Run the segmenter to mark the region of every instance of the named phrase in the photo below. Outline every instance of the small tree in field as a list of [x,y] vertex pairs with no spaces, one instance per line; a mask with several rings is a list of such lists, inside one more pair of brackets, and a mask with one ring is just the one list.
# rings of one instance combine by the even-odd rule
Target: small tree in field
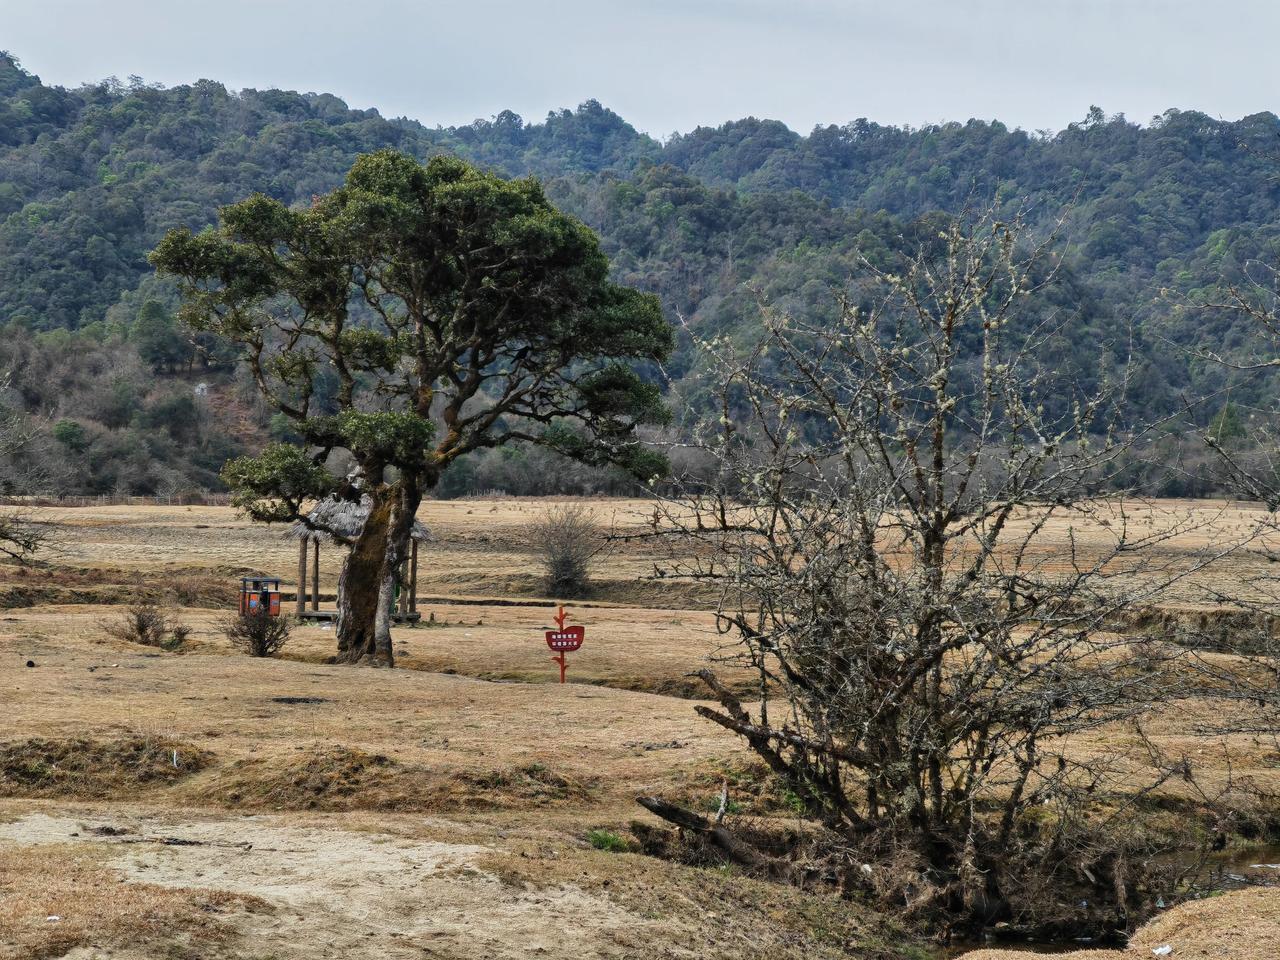
[[260,608],[247,612],[239,613],[226,627],[226,635],[235,648],[254,657],[272,657],[282,649],[290,638],[291,626],[286,618],[271,615],[268,611]]
[[[258,520],[283,521],[303,517],[303,501],[330,494],[370,500],[367,516],[344,564],[339,583],[338,659],[392,664],[389,599],[406,555],[415,511],[449,464],[469,451],[516,442],[539,444],[584,462],[618,463],[647,479],[664,466],[637,443],[636,429],[666,417],[657,386],[642,380],[629,361],[664,359],[673,336],[655,297],[613,284],[596,236],[584,224],[555,210],[533,179],[507,181],[445,156],[425,163],[389,150],[358,158],[342,186],[300,211],[259,195],[221,210],[221,227],[195,236],[183,229],[170,231],[151,257],[159,270],[179,277],[185,297],[182,317],[196,330],[212,331],[235,343],[268,405],[288,418],[301,444],[271,447],[260,456],[231,462],[223,472],[240,505]],[[322,466],[335,451],[355,463],[353,483],[333,477]]]
[[696,712],[739,735],[784,783],[802,810],[828,827],[828,868],[923,917],[979,926],[998,919],[1045,925],[1073,919],[1100,930],[1150,906],[1156,897],[1124,848],[1083,823],[1092,797],[1118,788],[1121,771],[1096,756],[1083,763],[1069,747],[1072,736],[1142,716],[1169,691],[1169,667],[1181,654],[1168,644],[1118,637],[1109,629],[1131,604],[1152,597],[1174,577],[1148,548],[1187,526],[1176,522],[1154,529],[1133,524],[1125,497],[1101,494],[1126,444],[1110,426],[1118,390],[1087,390],[1041,366],[1036,359],[1065,322],[1043,306],[1055,278],[1044,247],[1025,248],[1014,225],[985,219],[952,226],[890,274],[864,263],[857,288],[835,325],[813,325],[766,310],[767,336],[746,357],[709,343],[707,355],[724,386],[718,418],[702,433],[702,444],[722,466],[716,480],[684,488],[654,519],[654,533],[676,539],[671,572],[722,584],[719,627],[738,642],[730,657],[753,667],[759,678],[759,704],[746,705],[709,670],[701,674],[721,705]]
[[583,595],[588,589],[592,565],[605,546],[605,541],[591,511],[582,504],[567,504],[550,508],[540,519],[530,526],[528,537],[543,569],[545,589],[550,595],[560,597],[575,597]]

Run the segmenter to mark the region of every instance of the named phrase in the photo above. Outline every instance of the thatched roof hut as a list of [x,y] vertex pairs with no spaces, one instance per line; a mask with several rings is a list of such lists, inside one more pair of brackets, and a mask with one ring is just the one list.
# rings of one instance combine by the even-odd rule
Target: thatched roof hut
[[[289,536],[293,539],[318,541],[328,543],[353,540],[359,533],[371,507],[370,498],[365,494],[358,503],[348,499],[329,497],[319,502],[307,515],[310,525],[301,521],[294,522],[289,530]],[[430,531],[421,523],[415,520],[411,536],[414,542],[426,542],[432,539]]]
[[[332,614],[319,612],[319,567],[321,543],[339,543],[347,547],[359,534],[371,508],[371,499],[366,495],[358,502],[333,496],[320,501],[307,515],[310,525],[302,521],[295,522],[289,529],[289,536],[299,541],[297,616],[328,619]],[[430,531],[415,519],[411,534],[411,550],[401,574],[401,583],[407,582],[408,590],[401,590],[395,617],[401,620],[416,620],[418,544],[432,539]],[[310,563],[311,583],[309,613],[307,607],[308,554],[310,546],[313,556]]]

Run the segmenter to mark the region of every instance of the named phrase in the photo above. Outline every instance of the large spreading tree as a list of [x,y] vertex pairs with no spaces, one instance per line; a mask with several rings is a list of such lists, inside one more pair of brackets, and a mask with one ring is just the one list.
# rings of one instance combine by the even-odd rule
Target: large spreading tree
[[[184,294],[183,319],[194,329],[218,334],[237,345],[265,400],[290,421],[298,440],[228,464],[224,474],[249,515],[268,522],[305,518],[304,503],[321,496],[368,497],[368,516],[351,546],[339,583],[339,660],[393,664],[388,622],[391,592],[403,563],[416,509],[449,464],[470,451],[517,441],[543,445],[580,461],[618,464],[644,478],[662,470],[661,458],[644,449],[636,430],[666,418],[658,387],[637,373],[634,361],[661,361],[674,340],[655,297],[609,282],[607,260],[590,228],[553,208],[535,179],[505,180],[452,158],[436,157],[426,163],[390,150],[359,157],[341,187],[298,210],[259,194],[221,210],[219,226],[195,235],[184,229],[170,231],[151,256],[158,271],[178,277]],[[326,467],[343,453],[352,471],[342,478]]]

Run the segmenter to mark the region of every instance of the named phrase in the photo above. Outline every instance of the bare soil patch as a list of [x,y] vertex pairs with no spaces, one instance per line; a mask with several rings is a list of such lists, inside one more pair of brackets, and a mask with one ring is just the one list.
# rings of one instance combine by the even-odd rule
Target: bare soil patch
[[104,865],[100,852],[75,843],[61,843],[35,847],[0,844],[0,960],[27,960],[60,956],[78,947],[106,948],[127,945],[198,956],[207,951],[225,949],[239,939],[234,923],[237,915],[268,909],[266,902],[254,896],[198,887],[181,887],[129,881],[123,872]]
[[[851,903],[745,879],[720,871],[677,868],[643,856],[604,853],[558,842],[542,828],[514,829],[481,843],[458,823],[399,820],[386,825],[395,832],[348,828],[331,818],[305,822],[277,817],[218,818],[115,808],[81,810],[75,818],[32,813],[0,825],[0,849],[23,856],[72,849],[128,881],[114,888],[158,889],[186,898],[193,886],[219,891],[229,902],[271,906],[216,917],[225,938],[202,937],[197,949],[184,952],[182,926],[174,924],[171,941],[155,950],[142,928],[133,929],[135,956],[297,960],[463,958],[721,958],[827,960],[853,955],[869,960],[899,960],[921,956],[906,949],[905,934]],[[74,941],[37,925],[23,947],[50,956]],[[67,922],[87,923],[88,909],[69,904]]]

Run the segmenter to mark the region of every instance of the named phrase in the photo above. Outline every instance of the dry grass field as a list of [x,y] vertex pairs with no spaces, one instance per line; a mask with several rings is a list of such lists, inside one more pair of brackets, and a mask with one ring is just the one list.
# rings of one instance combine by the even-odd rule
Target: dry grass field
[[[592,598],[569,606],[588,630],[585,647],[569,657],[569,684],[560,687],[542,637],[557,599],[540,595],[536,557],[523,531],[549,501],[475,500],[427,504],[420,515],[437,539],[422,552],[419,594],[426,624],[394,631],[400,670],[331,666],[332,630],[300,627],[281,658],[257,660],[235,654],[221,633],[240,574],[278,574],[291,589],[297,545],[222,508],[86,508],[43,511],[61,530],[49,568],[0,568],[0,918],[0,960],[36,957],[124,960],[481,957],[862,958],[866,960],[929,956],[910,936],[869,911],[827,895],[747,879],[732,869],[681,866],[622,847],[634,844],[630,822],[648,818],[633,799],[652,792],[705,808],[727,778],[744,815],[784,815],[785,804],[733,736],[694,715],[691,700],[703,694],[688,675],[724,651],[704,594],[647,577],[659,555],[651,544],[629,543],[606,557]],[[1157,919],[1129,953],[1146,956],[1161,936],[1187,944],[1171,957],[1280,957],[1275,913],[1280,891],[1188,905]],[[1134,520],[1152,526],[1191,518],[1187,531],[1160,547],[1173,565],[1247,530],[1251,511],[1208,504],[1163,503]],[[141,588],[165,593],[193,635],[181,653],[164,652],[111,639],[104,627]],[[1189,736],[1200,717],[1169,711],[1146,730],[1161,750],[1192,753],[1211,781],[1227,776],[1226,754]],[[1164,603],[1185,608],[1205,604],[1206,588],[1266,575],[1266,560],[1247,553],[1181,581]],[[1242,735],[1229,742],[1231,774],[1280,788],[1280,757],[1266,741]],[[1135,731],[1107,730],[1077,745],[1078,753],[1128,755],[1139,779],[1143,751]],[[653,508],[640,501],[592,501],[599,520],[622,529],[640,529]],[[1267,953],[1204,932],[1225,923],[1248,928]],[[322,553],[322,589],[333,591],[340,557],[333,547]],[[1078,543],[1100,549],[1110,533],[1105,527],[1074,530]]]

